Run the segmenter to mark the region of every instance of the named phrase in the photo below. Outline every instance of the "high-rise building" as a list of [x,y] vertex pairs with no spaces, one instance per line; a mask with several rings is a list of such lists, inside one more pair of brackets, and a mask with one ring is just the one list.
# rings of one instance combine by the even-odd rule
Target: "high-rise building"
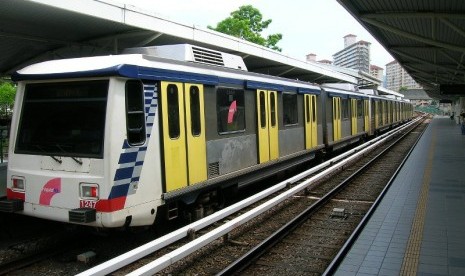
[[370,64],[370,74],[380,80],[383,80],[384,76],[384,69],[378,66],[372,64],[371,66]]
[[333,55],[334,62],[333,64],[337,66],[354,69],[370,73],[370,47],[371,43],[361,40],[356,42],[356,36],[352,34],[344,36],[344,49],[338,52]]
[[394,60],[386,65],[386,88],[395,91],[399,91],[402,86],[408,89],[421,89],[422,87],[402,68],[398,62]]
[[317,55],[313,53],[311,53],[306,55],[306,61],[309,62],[316,62],[328,65],[331,65],[332,63],[332,61],[326,59],[320,60],[317,61],[316,58]]

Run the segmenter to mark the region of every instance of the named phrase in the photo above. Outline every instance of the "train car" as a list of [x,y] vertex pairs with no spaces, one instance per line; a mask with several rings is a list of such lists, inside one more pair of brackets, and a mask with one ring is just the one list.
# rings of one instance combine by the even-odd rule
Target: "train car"
[[[55,220],[99,227],[111,227],[151,225],[157,215],[175,219],[182,210],[191,210],[195,217],[201,216],[205,209],[220,203],[225,190],[239,187],[311,160],[324,146],[320,87],[311,84],[246,72],[241,58],[187,44],[168,48],[160,47],[152,49],[157,57],[139,54],[59,60],[36,64],[19,71],[14,77],[19,84],[11,131],[7,194],[9,199],[0,202],[0,210]],[[187,61],[194,56],[196,62],[179,61],[181,53],[188,53]],[[166,55],[174,59],[158,57]]]
[[[413,116],[411,104],[408,100],[403,99],[399,93],[382,88],[375,89],[363,89],[359,91],[368,97],[368,104],[367,111],[369,115],[367,119],[368,129],[368,136],[373,136],[386,131],[410,120]],[[381,91],[386,95],[379,95],[379,91]]]
[[128,50],[128,54],[49,61],[29,66],[19,71],[13,76],[18,85],[11,129],[7,191],[7,199],[0,201],[0,211],[11,212],[65,222],[103,228],[152,225],[157,217],[172,219],[182,216],[198,219],[221,205],[225,195],[246,185],[309,161],[328,150],[342,147],[369,135],[369,97],[361,93],[332,88],[325,88],[304,82],[248,72],[240,57],[191,45],[184,44]]
[[345,147],[351,144],[363,141],[368,135],[370,131],[368,122],[369,116],[368,110],[369,104],[369,99],[367,95],[356,92],[354,86],[345,84],[343,86],[336,84],[330,85],[323,85],[321,89],[325,91],[325,108],[326,128],[325,143],[327,150],[334,151]]

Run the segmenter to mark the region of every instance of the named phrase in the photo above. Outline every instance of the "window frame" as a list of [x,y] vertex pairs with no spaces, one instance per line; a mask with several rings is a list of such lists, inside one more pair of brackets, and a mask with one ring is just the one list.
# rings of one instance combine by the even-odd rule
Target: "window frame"
[[[107,115],[110,81],[109,79],[94,79],[92,80],[60,81],[54,82],[27,83],[24,88],[21,104],[21,108],[17,128],[17,133],[15,139],[14,154],[47,155],[69,157],[103,159],[105,152],[105,130],[107,126]],[[101,120],[99,129],[102,130],[100,138],[95,141],[100,143],[100,150],[97,152],[69,151],[62,145],[55,146],[54,151],[49,150],[42,148],[48,145],[41,144],[37,142],[36,150],[29,149],[30,143],[19,141],[22,137],[25,126],[28,122],[29,118],[26,114],[35,108],[28,105],[41,102],[46,103],[73,103],[74,107],[76,102],[86,103],[87,108],[90,102],[95,103],[102,102],[103,106],[101,109],[101,117],[96,116],[94,112],[92,115],[92,121],[96,121]],[[96,97],[94,92],[92,97],[82,97],[74,98],[74,89],[67,93],[62,90],[57,91],[50,94],[59,93],[63,96],[50,97],[40,98],[34,98],[37,96],[29,93],[38,93],[33,91],[40,90],[44,87],[49,90],[58,87],[67,88],[68,85],[72,86],[75,84],[79,86],[83,85],[96,86],[102,86],[103,89],[98,92],[102,95]],[[76,111],[67,110],[64,112],[71,114]],[[66,126],[70,125],[70,121],[66,121]],[[55,110],[50,105],[46,108]],[[57,124],[52,128],[60,128]],[[45,116],[42,111],[40,116]],[[50,91],[46,91],[45,94],[49,94]],[[35,120],[34,125],[39,124]],[[55,117],[56,118],[64,119],[62,117]],[[82,124],[82,117],[80,120]],[[44,130],[40,131],[42,134]]]
[[[217,130],[218,135],[226,135],[245,132],[247,127],[246,124],[246,117],[245,90],[241,88],[221,87],[216,87],[216,108]],[[228,101],[228,107],[227,107],[228,113],[231,105],[236,100],[236,108],[237,116],[242,116],[241,121],[237,121],[240,124],[238,128],[230,130],[223,130],[222,121],[222,113],[226,107],[226,106],[221,103],[225,101],[224,97],[230,95],[231,92],[235,92],[233,96],[236,99],[232,101]]]
[[[190,113],[191,127],[190,132],[191,130],[191,135],[195,137],[199,137],[202,133],[202,127],[200,99],[200,90],[198,86],[194,85],[189,87],[190,88],[188,92],[189,93],[190,103]],[[196,93],[194,96],[193,93],[196,89]]]
[[[132,79],[134,80],[127,80],[125,84],[125,108],[126,128],[127,142],[130,146],[135,147],[144,145],[147,139],[146,127],[145,108],[145,102],[144,87],[143,83],[139,80]],[[128,118],[137,116],[140,124],[140,132],[139,136],[140,140],[133,141],[130,133],[135,133],[135,129],[137,129],[130,126],[133,120]],[[134,97],[135,103],[139,102],[140,106],[136,106],[136,109],[130,109],[129,93],[140,93]],[[129,90],[129,85],[133,83],[137,83],[140,89],[136,90]]]
[[[294,126],[299,124],[298,107],[298,97],[296,93],[284,92],[282,93],[283,109],[283,126],[287,127],[290,126]],[[289,109],[285,106],[290,102],[284,98],[289,96],[292,96],[292,100],[294,104],[293,108]],[[287,116],[290,118],[296,120],[290,120],[290,122],[286,123],[285,119],[288,114],[289,113],[286,112],[290,110],[295,110],[295,112],[291,114],[294,116]]]

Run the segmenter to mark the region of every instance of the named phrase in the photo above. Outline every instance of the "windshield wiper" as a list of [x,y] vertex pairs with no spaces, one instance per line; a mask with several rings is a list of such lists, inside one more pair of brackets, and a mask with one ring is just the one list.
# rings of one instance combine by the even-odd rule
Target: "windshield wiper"
[[[80,165],[84,164],[83,163],[82,161],[75,157],[69,156],[71,158],[77,163]],[[70,154],[65,150],[58,144],[55,144],[57,148],[59,148],[63,153]]]
[[[52,155],[46,155],[50,157],[55,161],[60,164],[62,164],[62,160]],[[38,145],[33,145],[44,153],[47,153],[42,147]]]

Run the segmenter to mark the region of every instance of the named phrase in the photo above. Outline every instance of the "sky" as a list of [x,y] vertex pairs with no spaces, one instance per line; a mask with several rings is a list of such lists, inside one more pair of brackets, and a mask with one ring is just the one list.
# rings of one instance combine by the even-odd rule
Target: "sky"
[[272,22],[262,35],[281,33],[284,38],[276,45],[282,49],[282,53],[296,59],[305,60],[305,56],[310,53],[316,54],[316,60],[328,59],[332,61],[332,55],[344,48],[344,35],[353,34],[357,36],[357,40],[364,40],[372,43],[370,47],[371,64],[385,68],[386,64],[394,60],[380,44],[335,0],[227,0],[197,0],[193,1],[181,0],[171,0],[167,1],[155,0],[115,0],[115,2],[130,4],[144,10],[151,11],[163,18],[190,25],[194,25],[206,28],[209,25],[215,27],[217,23],[230,16],[231,12],[237,10],[243,5],[251,5],[259,10],[263,16],[263,21],[271,18]]

